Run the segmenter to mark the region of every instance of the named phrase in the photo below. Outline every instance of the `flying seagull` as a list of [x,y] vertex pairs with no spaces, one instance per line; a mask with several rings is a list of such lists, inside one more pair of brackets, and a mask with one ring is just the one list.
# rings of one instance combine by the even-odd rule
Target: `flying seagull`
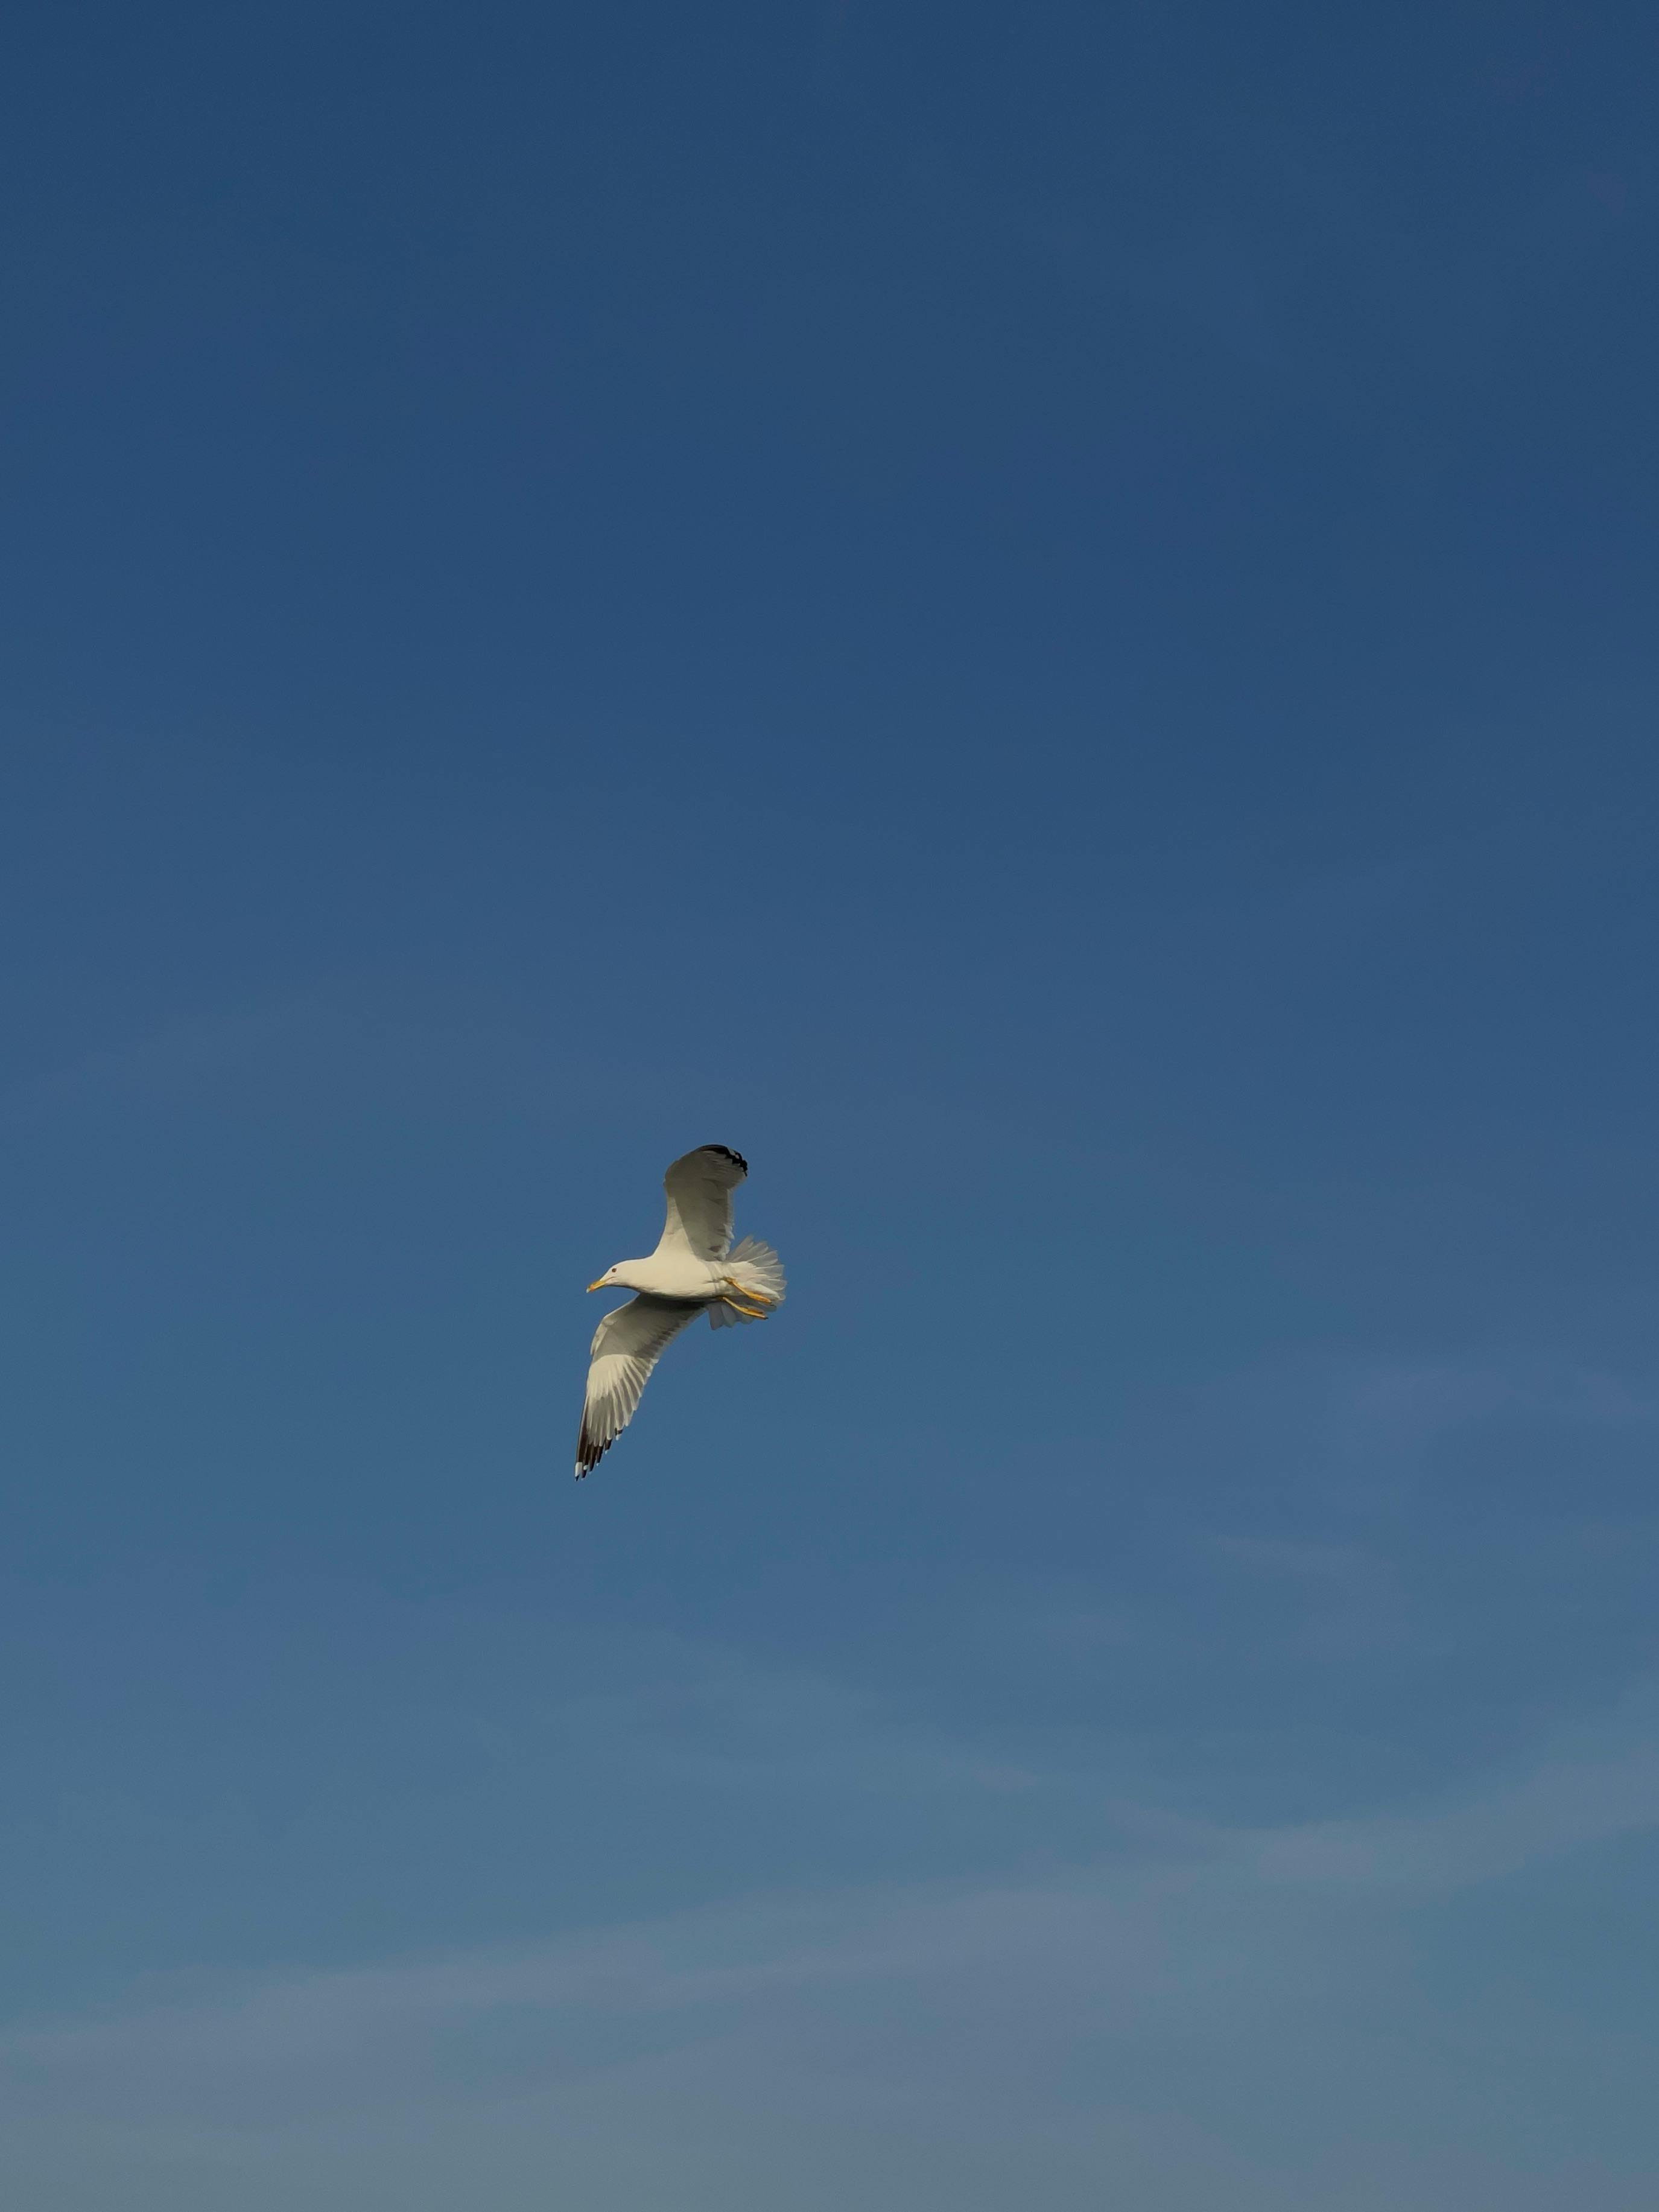
[[748,1237],[732,1249],[732,1191],[748,1175],[747,1161],[728,1146],[708,1144],[677,1158],[665,1171],[666,1220],[658,1247],[648,1257],[617,1263],[588,1287],[589,1291],[615,1285],[638,1292],[631,1302],[606,1314],[593,1337],[575,1468],[578,1480],[589,1473],[630,1420],[657,1359],[672,1340],[705,1310],[714,1328],[762,1319],[783,1302],[787,1281],[777,1254],[768,1245]]

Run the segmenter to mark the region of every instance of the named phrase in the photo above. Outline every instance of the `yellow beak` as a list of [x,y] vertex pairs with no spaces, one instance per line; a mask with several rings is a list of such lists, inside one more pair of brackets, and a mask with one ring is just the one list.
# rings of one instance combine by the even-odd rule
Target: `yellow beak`
[[589,1284],[586,1287],[588,1293],[602,1286],[603,1278]]

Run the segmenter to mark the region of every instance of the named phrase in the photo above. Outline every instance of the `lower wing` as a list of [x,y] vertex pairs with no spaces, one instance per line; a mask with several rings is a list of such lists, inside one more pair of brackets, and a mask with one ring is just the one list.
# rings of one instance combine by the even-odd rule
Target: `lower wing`
[[672,1300],[642,1294],[605,1316],[593,1337],[575,1466],[578,1480],[588,1474],[631,1419],[651,1372],[667,1344],[705,1309],[701,1302]]

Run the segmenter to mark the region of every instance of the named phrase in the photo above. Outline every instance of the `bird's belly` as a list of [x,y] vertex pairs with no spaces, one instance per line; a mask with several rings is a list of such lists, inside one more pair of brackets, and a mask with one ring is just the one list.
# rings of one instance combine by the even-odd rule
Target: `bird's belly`
[[640,1279],[637,1286],[653,1295],[674,1298],[708,1300],[715,1296],[717,1288],[714,1270],[708,1263],[690,1258],[670,1261],[652,1260],[649,1279]]

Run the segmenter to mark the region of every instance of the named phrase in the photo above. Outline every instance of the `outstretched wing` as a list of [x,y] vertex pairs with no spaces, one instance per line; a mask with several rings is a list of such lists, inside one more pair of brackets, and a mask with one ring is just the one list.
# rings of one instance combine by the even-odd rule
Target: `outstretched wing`
[[665,1299],[643,1293],[604,1317],[593,1338],[575,1467],[578,1480],[590,1472],[632,1418],[650,1374],[665,1346],[705,1308],[700,1302]]
[[732,1192],[747,1176],[747,1163],[739,1153],[724,1146],[708,1145],[698,1148],[672,1163],[664,1177],[667,1202],[665,1225],[657,1250],[688,1252],[698,1260],[716,1261],[726,1257],[732,1237]]

